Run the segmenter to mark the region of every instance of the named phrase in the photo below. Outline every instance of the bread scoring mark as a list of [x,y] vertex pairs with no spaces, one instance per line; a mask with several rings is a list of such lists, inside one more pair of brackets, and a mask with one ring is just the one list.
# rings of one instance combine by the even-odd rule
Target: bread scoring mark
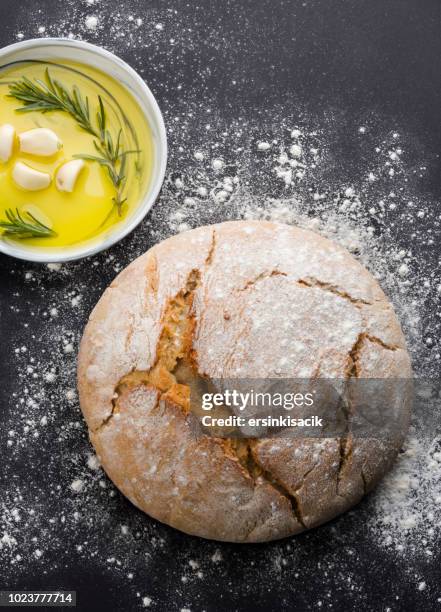
[[255,278],[250,280],[242,287],[237,290],[240,292],[245,291],[259,282],[263,280],[277,276],[285,276],[286,278],[287,274],[281,271],[277,270],[272,270],[270,271],[265,271],[256,276]]
[[311,373],[310,379],[312,380],[316,380],[318,379],[321,372],[321,370],[324,354],[324,352],[321,348],[318,355],[316,364],[315,364],[312,372]]
[[358,377],[359,373],[359,357],[365,336],[365,332],[361,332],[357,337],[348,355],[347,361],[346,372],[346,378]]
[[125,339],[125,349],[126,353],[129,352],[130,347],[132,340],[134,332],[135,318],[132,312],[129,315],[128,330],[128,332]]
[[[104,418],[102,422],[96,428],[92,429],[91,428],[92,433],[96,433],[98,432],[108,424],[112,419],[114,415],[117,410],[117,398],[115,397],[113,398],[112,399],[112,404],[111,411],[108,416]],[[116,391],[114,395],[117,395]]]
[[148,286],[151,290],[153,294],[157,294],[159,286],[159,273],[157,259],[156,255],[153,253],[149,256],[145,270],[145,276],[148,281]]
[[337,286],[320,280],[313,277],[306,277],[301,279],[296,282],[301,286],[306,287],[313,287],[318,288],[338,296],[346,300],[359,307],[363,305],[372,305],[373,303],[369,301],[359,298],[355,298],[345,291],[341,289]]
[[349,433],[344,436],[340,438],[339,445],[339,451],[340,457],[339,464],[337,472],[336,489],[336,495],[339,497],[345,497],[340,492],[341,484],[343,476],[342,475],[343,471],[348,464],[351,460],[353,455],[353,440],[352,435],[353,434]]
[[[300,484],[294,489],[291,489],[288,485],[284,484],[283,486],[284,488],[290,496],[292,505],[293,505],[293,510],[296,516],[296,517],[305,529],[309,528],[306,523],[306,519],[303,513],[300,499],[299,494],[305,484],[307,478],[320,464],[320,458],[324,450],[321,450],[319,454],[319,459],[309,468],[303,473]],[[279,483],[281,482],[279,479]]]
[[[340,487],[343,471],[351,460],[353,451],[353,440],[351,432],[351,421],[353,413],[353,406],[348,393],[348,385],[346,384],[344,390],[339,406],[345,418],[345,434],[339,438],[339,463],[336,480],[336,495],[340,497]],[[366,335],[364,331],[358,334],[358,335],[348,355],[346,370],[346,381],[359,377],[359,356]]]
[[[353,437],[351,431],[351,422],[354,410],[352,401],[348,395],[348,388],[346,384],[344,396],[340,405],[346,418],[345,433],[340,439],[339,444],[340,459],[337,473],[336,492],[339,497],[340,495],[339,491],[343,472],[353,456]],[[386,350],[393,351],[399,350],[399,346],[387,344],[379,338],[363,331],[357,337],[348,355],[346,371],[346,379],[359,378],[360,374],[360,353],[366,341],[377,344]],[[360,477],[362,478],[364,493],[368,490],[365,475],[361,469]]]
[[377,337],[362,331],[358,336],[348,355],[346,370],[346,378],[358,377],[360,373],[359,364],[360,358],[360,354],[366,340],[367,341],[376,344],[382,347],[383,349],[391,351],[396,351],[400,349],[398,346],[389,344]]
[[206,267],[210,266],[213,260],[216,248],[216,244],[217,240],[216,231],[214,230],[212,231],[211,244],[208,253],[208,254],[205,260],[205,267]]
[[385,342],[381,339],[375,336],[366,333],[364,336],[365,339],[373,343],[377,344],[386,350],[395,351],[400,349],[400,347],[396,345],[392,345]]
[[190,387],[177,381],[175,374],[178,367],[182,361],[191,362],[191,352],[195,322],[192,312],[193,296],[200,282],[200,271],[194,268],[189,274],[183,289],[169,300],[162,314],[161,333],[157,344],[155,362],[149,371],[133,370],[120,379],[115,388],[111,412],[94,431],[95,433],[110,423],[115,414],[119,411],[118,398],[125,386],[132,388],[142,385],[150,385],[160,391],[160,396],[158,402],[162,399],[169,399],[182,408],[184,412],[188,413],[190,405]]
[[153,376],[167,372],[172,374],[180,359],[190,359],[195,321],[192,311],[194,294],[200,283],[200,271],[194,268],[188,275],[184,288],[174,297],[168,303],[162,316],[162,329],[156,349],[156,359],[151,371]]
[[167,303],[162,316],[161,332],[156,349],[156,358],[152,367],[140,381],[143,384],[151,384],[161,392],[161,399],[169,399],[180,406],[187,414],[190,406],[190,387],[177,381],[176,374],[179,367],[183,362],[192,367],[192,349],[195,320],[192,310],[194,294],[200,282],[200,271],[194,268],[188,275],[184,288],[180,291]]
[[[109,423],[118,411],[118,397],[123,389],[128,386],[132,388],[141,385],[151,385],[160,391],[158,406],[162,399],[170,400],[181,408],[187,414],[190,409],[190,390],[197,388],[197,381],[201,378],[197,372],[196,357],[193,347],[193,340],[196,324],[193,308],[194,295],[201,282],[201,273],[199,269],[192,269],[188,275],[184,287],[166,304],[161,319],[161,333],[156,348],[156,359],[149,371],[133,370],[119,380],[115,387],[111,412],[93,432],[96,432]],[[148,261],[145,272],[149,280],[149,288],[156,293],[159,285],[157,260],[154,254]],[[216,233],[213,229],[210,246],[205,261],[205,269],[210,266],[216,250]],[[128,350],[133,332],[131,325],[124,347]]]
[[[211,242],[209,250],[204,263],[204,274],[206,274],[210,267],[213,261],[215,254],[217,246],[217,237],[216,230],[212,230]],[[204,283],[204,292],[203,303],[205,304],[207,299],[208,283]],[[204,309],[202,308],[199,313],[199,321],[201,327],[204,319]],[[193,356],[196,364],[196,354],[193,350]],[[196,328],[194,331],[196,332]]]
[[[289,502],[294,519],[305,529],[307,529],[302,513],[300,502],[297,496],[297,491],[290,490],[288,486],[279,479],[276,478],[273,473],[265,469],[258,460],[252,448],[256,444],[254,440],[247,438],[237,438],[229,440],[230,444],[229,449],[234,453],[246,476],[252,480],[254,486],[263,481]],[[257,525],[254,525],[252,531],[256,529]]]
[[[134,370],[121,379],[115,389],[114,395],[112,399],[112,406],[110,414],[95,428],[90,431],[95,434],[100,432],[103,428],[111,423],[114,416],[120,413],[119,399],[125,390],[130,389],[134,389],[142,385],[149,386],[148,376],[148,372]],[[156,409],[161,398],[159,395],[155,406],[152,410]]]

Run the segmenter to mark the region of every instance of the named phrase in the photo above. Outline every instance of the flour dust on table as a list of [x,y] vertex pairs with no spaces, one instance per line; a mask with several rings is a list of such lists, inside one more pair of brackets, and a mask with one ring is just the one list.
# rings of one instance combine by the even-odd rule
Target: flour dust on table
[[[169,551],[178,538],[175,532],[146,518],[128,504],[105,476],[91,448],[79,410],[75,379],[78,342],[89,312],[110,280],[127,264],[161,239],[197,226],[235,219],[268,219],[311,229],[347,247],[376,277],[394,305],[404,330],[417,378],[433,378],[439,375],[441,278],[436,248],[441,220],[429,187],[436,161],[425,150],[416,133],[386,117],[372,115],[353,118],[332,107],[319,115],[284,97],[264,111],[246,112],[231,106],[222,114],[207,93],[209,75],[198,72],[198,58],[209,47],[222,51],[225,35],[220,28],[202,41],[200,32],[191,32],[191,25],[172,10],[142,9],[140,2],[128,3],[124,11],[111,14],[104,1],[68,2],[68,10],[58,10],[49,18],[33,8],[28,22],[16,26],[15,40],[36,36],[68,36],[97,42],[122,55],[130,53],[164,107],[170,152],[167,178],[158,202],[138,229],[115,248],[86,261],[40,267],[5,259],[1,262],[13,300],[6,319],[15,331],[13,341],[6,344],[15,383],[6,387],[11,397],[0,436],[3,464],[0,480],[0,567],[10,566],[12,574],[24,576],[36,568],[43,574],[77,561],[107,572],[128,590],[140,607],[155,607],[155,593],[139,588],[144,576],[165,559],[173,571],[177,606],[199,610],[200,585],[228,575],[228,566],[242,577],[240,586],[232,585],[239,595],[265,593],[266,587],[296,590],[301,584],[312,551],[319,551],[322,592],[315,603],[326,610],[331,606],[323,593],[340,593],[346,602],[361,603],[369,597],[361,576],[365,549],[377,550],[398,565],[415,591],[432,592],[434,602],[441,595],[427,568],[439,545],[441,533],[441,441],[427,434],[416,414],[407,442],[392,472],[362,504],[332,523],[306,535],[250,550],[181,538],[170,559]],[[195,85],[184,88],[180,79],[183,58],[189,50],[195,53]],[[173,63],[176,77],[162,85],[161,72]],[[137,47],[152,53],[150,65],[142,64]],[[231,69],[231,88],[241,78]]]

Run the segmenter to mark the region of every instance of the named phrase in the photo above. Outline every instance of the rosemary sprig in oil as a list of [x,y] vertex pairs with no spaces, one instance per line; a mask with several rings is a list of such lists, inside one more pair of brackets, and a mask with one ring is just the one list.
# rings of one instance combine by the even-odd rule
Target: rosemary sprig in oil
[[4,234],[18,238],[49,237],[56,236],[56,232],[44,224],[29,212],[23,214],[27,216],[24,218],[16,208],[15,212],[11,209],[7,209],[5,212],[6,220],[0,220],[0,229],[4,229]]
[[126,180],[126,156],[137,151],[124,151],[122,140],[122,130],[120,129],[115,141],[107,126],[107,116],[102,98],[98,94],[98,106],[95,116],[95,120],[92,119],[88,96],[84,97],[78,87],[74,86],[70,92],[60,81],[52,78],[48,69],[45,70],[45,82],[37,78],[34,82],[26,77],[9,85],[9,95],[22,102],[23,106],[17,109],[18,112],[24,112],[39,111],[44,113],[57,110],[68,113],[77,123],[80,127],[94,137],[94,145],[97,152],[96,156],[92,155],[80,154],[74,157],[85,159],[97,162],[106,169],[115,190],[113,202],[121,216],[122,207],[127,198],[123,196]]

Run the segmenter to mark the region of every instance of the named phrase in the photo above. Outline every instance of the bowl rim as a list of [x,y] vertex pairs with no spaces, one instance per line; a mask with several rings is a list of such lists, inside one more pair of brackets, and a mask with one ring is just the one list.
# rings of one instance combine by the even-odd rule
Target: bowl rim
[[[133,80],[137,84],[150,105],[151,113],[155,121],[159,138],[154,148],[158,165],[156,172],[156,177],[152,177],[151,182],[135,213],[127,223],[122,223],[120,228],[114,231],[103,241],[88,247],[72,251],[71,253],[63,254],[63,247],[57,247],[47,251],[37,250],[33,251],[22,249],[16,243],[12,246],[0,238],[0,252],[18,259],[39,263],[59,263],[81,259],[94,255],[112,246],[124,238],[135,229],[148,213],[154,204],[159,194],[163,184],[167,165],[168,151],[166,130],[163,116],[155,97],[146,83],[138,73],[129,64],[113,53],[97,45],[79,40],[60,37],[55,38],[45,37],[29,39],[11,44],[0,49],[0,67],[6,57],[17,52],[41,46],[66,47],[80,47],[107,59],[122,68]],[[147,120],[147,114],[141,103],[135,99]]]

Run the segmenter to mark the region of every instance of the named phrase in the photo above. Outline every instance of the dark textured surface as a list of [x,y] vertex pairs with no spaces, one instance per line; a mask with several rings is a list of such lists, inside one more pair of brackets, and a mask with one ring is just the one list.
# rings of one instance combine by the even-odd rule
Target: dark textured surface
[[[351,126],[375,113],[384,123],[391,117],[411,134],[418,134],[413,149],[424,148],[425,156],[433,160],[423,188],[434,201],[441,195],[441,174],[437,155],[441,148],[441,35],[441,4],[436,0],[249,1],[184,2],[106,1],[92,8],[103,15],[98,32],[84,33],[89,40],[114,48],[109,29],[116,11],[142,16],[144,21],[169,14],[177,30],[181,21],[189,30],[182,36],[190,41],[171,54],[168,37],[125,48],[121,42],[116,51],[143,74],[164,110],[170,137],[170,172],[180,172],[180,163],[186,163],[174,148],[173,117],[185,111],[187,100],[206,100],[215,109],[219,125],[249,117],[270,127],[267,108],[302,108],[316,115],[340,108]],[[430,610],[439,608],[440,559],[438,546],[432,560],[407,560],[407,573],[403,573],[400,558],[375,545],[364,526],[369,500],[354,512],[314,532],[280,543],[242,547],[216,544],[191,538],[158,524],[142,515],[118,494],[109,501],[96,490],[97,504],[112,504],[101,525],[95,518],[92,535],[85,525],[78,524],[78,543],[90,539],[97,555],[82,556],[60,524],[60,543],[48,545],[43,564],[0,568],[0,588],[55,588],[76,589],[79,610],[136,610],[142,606],[135,593],[150,595],[153,610],[300,610],[319,609],[348,610]],[[1,441],[3,449],[15,402],[12,395],[20,385],[17,370],[20,364],[12,358],[14,347],[38,341],[38,350],[53,351],[50,319],[31,317],[71,290],[81,286],[84,298],[81,311],[68,316],[73,335],[77,338],[94,303],[116,272],[106,253],[96,257],[97,267],[85,261],[71,265],[69,276],[54,275],[35,266],[0,256],[1,304]],[[32,466],[28,492],[47,492],[48,515],[72,511],[49,483],[70,479],[69,457],[88,448],[84,427],[60,444],[59,426],[79,417],[78,408],[65,403],[41,447],[29,448],[29,462]],[[35,36],[37,25],[45,24],[49,36],[68,32],[68,26],[53,26],[67,22],[74,25],[92,12],[85,2],[21,1],[2,0],[0,4],[1,44],[13,43],[19,30],[27,38]],[[122,267],[161,237],[161,200],[145,225],[111,251]],[[220,548],[224,562],[203,568],[204,578],[183,583],[180,578],[188,568],[188,559],[210,558]],[[29,469],[23,454],[0,465],[0,483],[4,486],[16,477],[26,479]],[[117,546],[125,571],[112,571],[105,561],[115,547],[116,534],[121,522],[130,526],[130,543]],[[347,157],[340,170],[342,179],[357,173],[351,142],[343,130],[337,138]],[[205,118],[197,112],[189,138],[197,139]],[[439,252],[428,250],[425,256],[436,270]],[[23,282],[27,270],[37,271],[38,283]],[[416,585],[421,575],[430,587],[420,592]],[[201,222],[220,220],[215,212],[205,217],[200,213]],[[273,569],[282,558],[288,561],[285,568]],[[55,403],[58,397],[48,394],[44,401]],[[399,238],[404,246],[409,240],[404,231]],[[134,580],[127,580],[127,571],[134,571]],[[32,329],[22,327],[28,319]]]

